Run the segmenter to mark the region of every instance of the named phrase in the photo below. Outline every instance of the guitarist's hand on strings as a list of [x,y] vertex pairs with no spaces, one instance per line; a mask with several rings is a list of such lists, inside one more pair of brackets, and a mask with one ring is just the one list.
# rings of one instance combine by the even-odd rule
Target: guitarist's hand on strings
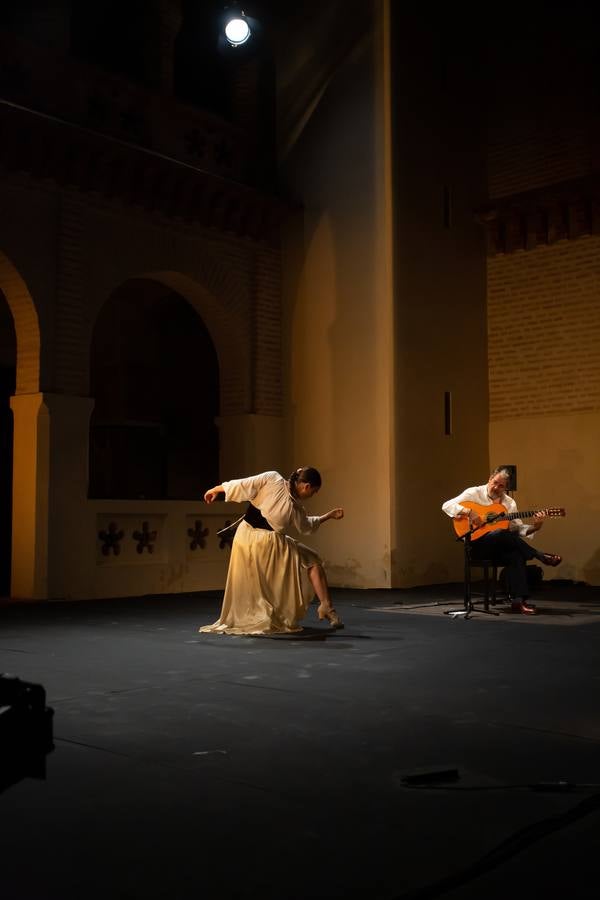
[[459,519],[468,518],[471,531],[483,524],[484,520],[473,510],[469,509],[469,510],[463,508],[461,512],[457,513],[458,514],[454,517]]
[[543,524],[543,520],[547,514],[545,510],[540,510],[534,514],[533,518],[533,522],[528,526],[527,534],[532,534],[540,530]]
[[468,516],[471,529],[474,530],[480,526],[484,524],[484,519],[480,516],[474,511],[470,509]]

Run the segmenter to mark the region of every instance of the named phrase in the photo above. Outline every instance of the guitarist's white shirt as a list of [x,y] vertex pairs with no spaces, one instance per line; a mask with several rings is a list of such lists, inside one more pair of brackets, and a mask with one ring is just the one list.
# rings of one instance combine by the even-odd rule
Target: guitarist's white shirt
[[[462,512],[468,512],[465,508],[461,506],[461,501],[470,501],[485,506],[491,505],[495,503],[500,503],[505,507],[508,513],[513,513],[517,511],[517,505],[513,498],[506,493],[497,499],[490,499],[488,492],[488,483],[480,486],[469,487],[456,497],[447,501],[442,505],[442,509],[449,517],[453,518]],[[516,518],[509,523],[510,530],[516,531],[523,537],[527,537],[531,538],[534,535],[528,533],[528,527],[520,518]]]

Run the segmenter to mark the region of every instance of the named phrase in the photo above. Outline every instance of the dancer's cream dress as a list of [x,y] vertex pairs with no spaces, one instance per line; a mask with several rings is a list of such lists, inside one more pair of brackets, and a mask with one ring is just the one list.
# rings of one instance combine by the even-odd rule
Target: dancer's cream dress
[[304,616],[314,594],[308,575],[308,568],[322,562],[317,553],[284,533],[290,526],[302,533],[312,533],[320,526],[319,516],[308,516],[300,503],[290,494],[286,480],[277,472],[272,471],[246,478],[223,482],[226,501],[249,501],[259,509],[274,531],[251,527],[245,520],[241,522],[234,537],[222,609],[219,619],[212,625],[200,628],[201,632],[233,634],[261,634],[295,632],[302,630],[299,622]]

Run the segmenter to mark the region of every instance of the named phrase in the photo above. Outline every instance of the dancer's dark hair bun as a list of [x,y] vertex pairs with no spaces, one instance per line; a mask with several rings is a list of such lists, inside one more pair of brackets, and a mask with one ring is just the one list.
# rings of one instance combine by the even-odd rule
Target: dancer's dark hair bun
[[308,483],[311,487],[320,488],[322,483],[321,475],[318,470],[312,467],[302,466],[295,470],[289,477],[289,481],[292,486],[299,482]]

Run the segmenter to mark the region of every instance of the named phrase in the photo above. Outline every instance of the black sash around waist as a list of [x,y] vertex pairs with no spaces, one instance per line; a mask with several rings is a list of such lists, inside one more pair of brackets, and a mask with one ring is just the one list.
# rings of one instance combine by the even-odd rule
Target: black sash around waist
[[263,516],[259,509],[249,503],[243,518],[251,527],[270,531],[274,531],[267,521]]

